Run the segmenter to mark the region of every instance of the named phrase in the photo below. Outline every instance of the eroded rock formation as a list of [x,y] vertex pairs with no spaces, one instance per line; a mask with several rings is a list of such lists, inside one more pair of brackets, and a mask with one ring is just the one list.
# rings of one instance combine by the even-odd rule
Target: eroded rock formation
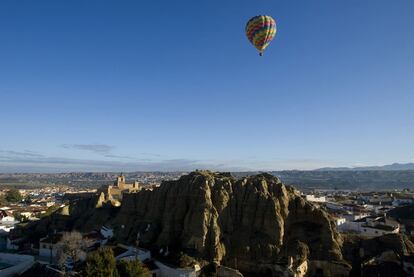
[[[157,254],[161,248],[164,252],[168,247],[170,253],[182,251],[195,258],[209,262],[235,268],[248,275],[267,276],[303,276],[305,271],[314,272],[314,267],[326,267],[333,263],[343,263],[341,251],[342,239],[335,229],[335,225],[328,214],[305,200],[291,187],[283,185],[278,178],[268,174],[263,174],[237,179],[228,174],[205,171],[197,171],[181,177],[179,180],[163,182],[161,186],[151,191],[145,189],[135,193],[124,194],[121,207],[117,209],[105,202],[102,194],[92,198],[75,201],[65,208],[32,227],[34,234],[39,237],[51,230],[65,230],[76,229],[80,231],[90,231],[106,224],[113,226],[117,240],[133,244],[138,240],[140,245],[155,250]],[[324,276],[340,276],[331,273]]]
[[236,180],[229,174],[202,172],[194,172],[175,181],[164,182],[160,187],[153,191],[143,191],[133,194],[126,194],[114,225],[123,227],[116,230],[119,237],[125,240],[135,241],[137,237],[142,245],[186,249],[194,256],[237,268],[245,272],[253,270],[266,271],[275,271],[287,265],[293,257],[292,267],[299,266],[307,259],[315,260],[338,261],[342,259],[341,248],[342,241],[327,213],[306,201],[291,187],[284,186],[278,178],[268,174],[262,174]]

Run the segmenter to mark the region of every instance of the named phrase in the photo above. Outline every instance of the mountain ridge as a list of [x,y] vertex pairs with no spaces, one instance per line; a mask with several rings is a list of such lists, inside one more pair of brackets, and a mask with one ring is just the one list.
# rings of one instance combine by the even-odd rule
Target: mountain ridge
[[312,171],[389,171],[410,170],[414,170],[414,163],[394,163],[390,164],[381,166],[370,166],[350,167],[327,167],[315,169]]

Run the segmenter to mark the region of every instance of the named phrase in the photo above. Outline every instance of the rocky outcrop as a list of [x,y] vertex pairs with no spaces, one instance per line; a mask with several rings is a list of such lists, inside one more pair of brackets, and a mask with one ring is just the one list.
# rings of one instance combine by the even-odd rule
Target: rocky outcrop
[[414,244],[406,235],[402,234],[388,234],[386,235],[369,239],[354,235],[346,235],[343,246],[343,252],[346,260],[351,260],[359,257],[360,260],[358,262],[364,261],[366,259],[379,256],[386,252],[390,251],[400,256],[406,256],[414,254]]
[[237,179],[228,174],[222,174],[203,171],[198,171],[182,177],[176,181],[165,182],[158,188],[153,191],[144,191],[124,195],[122,206],[112,226],[123,226],[115,230],[119,238],[132,241],[138,240],[143,245],[184,249],[193,256],[240,269],[243,272],[255,271],[272,272],[283,266],[287,267],[289,259],[293,259],[293,266],[299,266],[306,260],[338,261],[342,259],[340,246],[342,242],[328,214],[305,200],[291,187],[284,186],[278,178],[268,174],[263,174]]
[[[117,208],[106,201],[102,195],[86,199],[78,199],[54,214],[31,227],[38,238],[51,230],[70,230],[89,231],[110,223],[114,228],[115,236],[118,241],[134,244],[138,241],[140,245],[152,249],[154,253],[178,253],[182,252],[203,262],[237,269],[247,276],[304,276],[306,271],[315,272],[315,267],[324,268],[343,262],[341,251],[342,239],[335,229],[335,225],[327,213],[303,199],[297,191],[291,187],[283,185],[278,178],[268,174],[263,174],[237,179],[228,174],[205,171],[197,171],[181,177],[179,180],[163,182],[159,188],[124,194],[121,207]],[[336,276],[335,273],[328,273],[324,276]]]
[[414,244],[405,234],[389,234],[373,238],[369,238],[358,236],[354,234],[346,234],[344,237],[344,241],[342,249],[345,260],[349,261],[352,265],[351,276],[359,276],[360,272],[364,272],[364,276],[380,276],[378,275],[381,271],[384,276],[399,276],[396,271],[392,274],[389,275],[385,272],[392,273],[394,269],[400,269],[401,257],[414,255]]
[[24,225],[18,226],[12,231],[17,235],[26,237],[31,243],[37,244],[40,238],[52,233],[62,231],[70,231],[75,230],[83,232],[88,232],[94,230],[98,230],[105,224],[111,221],[116,215],[119,209],[102,201],[102,198],[96,195],[85,198],[84,197],[75,199],[49,216],[41,218],[39,221],[35,221]]

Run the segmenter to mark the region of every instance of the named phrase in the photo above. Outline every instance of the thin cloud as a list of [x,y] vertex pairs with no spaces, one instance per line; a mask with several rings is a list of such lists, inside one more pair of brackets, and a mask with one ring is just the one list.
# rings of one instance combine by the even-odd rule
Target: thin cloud
[[88,151],[100,154],[104,154],[108,153],[115,148],[114,146],[103,144],[64,144],[60,146],[67,149],[74,149],[79,150]]
[[3,158],[23,157],[38,157],[36,158],[44,157],[44,155],[37,153],[33,151],[27,150],[22,151],[4,150],[0,150],[0,157]]
[[131,160],[135,158],[128,156],[117,155],[111,154],[107,154],[103,156],[109,158],[125,159],[129,159]]
[[41,157],[37,158],[31,157],[10,157],[7,159],[0,158],[0,172],[72,172],[77,171],[81,172],[106,171],[189,171],[197,169],[206,169],[226,171],[238,171],[245,170],[244,168],[236,167],[230,167],[223,164],[216,164],[188,159],[176,159],[156,161],[133,161],[129,162],[121,161],[113,161],[93,160],[77,159],[57,157]]
[[30,151],[12,151],[0,150],[0,172],[72,172],[76,171],[83,172],[114,171],[191,171],[197,169],[207,169],[221,171],[267,171],[291,169],[312,169],[336,165],[334,162],[309,159],[279,159],[265,161],[244,159],[212,160],[180,159],[138,159],[128,156],[117,155],[110,153],[103,153],[103,151],[108,151],[114,147],[97,147],[89,145],[80,147],[71,145],[65,145],[65,148],[73,148],[92,151],[102,154],[103,160],[82,159],[59,157],[51,157]]

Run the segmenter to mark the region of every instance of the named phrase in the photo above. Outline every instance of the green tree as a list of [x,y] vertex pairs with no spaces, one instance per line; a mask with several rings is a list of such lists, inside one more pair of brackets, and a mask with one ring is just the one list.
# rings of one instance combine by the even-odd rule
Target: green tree
[[5,199],[5,195],[0,195],[0,205],[4,205],[7,204],[7,200]]
[[127,261],[121,260],[117,265],[118,272],[121,277],[137,277],[137,276],[141,277],[145,277],[149,276],[150,277],[151,275],[150,271],[138,260],[136,261]]
[[29,193],[24,199],[24,202],[29,204],[32,203],[32,198]]
[[14,203],[22,201],[23,198],[18,189],[12,188],[6,194],[5,199],[9,202]]
[[23,216],[19,213],[21,212],[14,211],[16,212],[13,212],[13,217],[17,220],[21,222],[28,220]]
[[88,277],[119,277],[118,270],[117,272],[116,261],[112,249],[107,247],[103,247],[98,249],[98,250],[91,253],[87,256],[86,263],[81,276]]

